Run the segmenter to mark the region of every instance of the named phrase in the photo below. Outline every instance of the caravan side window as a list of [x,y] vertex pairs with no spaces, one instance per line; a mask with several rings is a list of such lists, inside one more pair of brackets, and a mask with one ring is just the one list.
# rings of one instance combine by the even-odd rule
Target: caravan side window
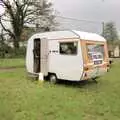
[[60,42],[60,46],[59,44],[60,48],[60,54],[71,55],[76,55],[77,54],[77,50],[78,42]]

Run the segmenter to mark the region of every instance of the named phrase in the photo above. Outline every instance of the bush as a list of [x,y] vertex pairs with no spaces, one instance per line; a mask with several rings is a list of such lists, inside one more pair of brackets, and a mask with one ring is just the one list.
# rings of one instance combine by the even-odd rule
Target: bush
[[13,50],[14,56],[12,57],[15,57],[20,58],[18,57],[22,58],[20,57],[25,57],[26,53],[26,47],[20,47],[19,49],[15,50],[13,48],[14,52]]
[[18,58],[25,57],[26,52],[26,48],[24,47],[20,47],[19,49],[15,50],[15,49],[8,46],[4,46],[3,48],[0,48],[0,58]]

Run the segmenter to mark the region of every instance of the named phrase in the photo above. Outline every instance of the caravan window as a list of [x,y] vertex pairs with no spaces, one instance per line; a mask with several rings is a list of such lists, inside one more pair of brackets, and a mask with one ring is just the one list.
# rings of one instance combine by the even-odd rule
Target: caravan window
[[89,60],[95,59],[99,59],[104,58],[104,45],[97,44],[99,45],[95,44],[97,45],[93,44],[88,44],[90,45],[87,45],[88,50],[88,54]]
[[71,55],[76,55],[77,53],[77,49],[78,43],[76,42],[60,42],[60,54]]

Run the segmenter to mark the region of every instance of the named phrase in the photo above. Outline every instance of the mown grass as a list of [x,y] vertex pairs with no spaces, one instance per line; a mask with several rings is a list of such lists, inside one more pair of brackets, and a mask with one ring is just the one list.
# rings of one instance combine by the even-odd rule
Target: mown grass
[[1,71],[0,74],[0,120],[65,120],[116,120],[120,120],[120,80],[120,61],[116,61],[113,65],[110,71],[105,75],[96,80],[99,82],[96,84],[92,81],[90,81],[86,83],[75,84],[71,83],[67,84],[68,83],[63,83],[55,85],[51,85],[48,81],[42,84],[38,82],[33,82],[26,77],[26,73],[24,68],[20,68],[10,71]]

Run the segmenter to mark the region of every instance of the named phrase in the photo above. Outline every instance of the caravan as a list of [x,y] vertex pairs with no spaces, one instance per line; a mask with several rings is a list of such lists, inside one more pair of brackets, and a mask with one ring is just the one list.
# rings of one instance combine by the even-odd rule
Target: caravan
[[31,75],[39,76],[39,73],[43,73],[44,76],[49,76],[50,81],[56,81],[57,79],[61,79],[73,81],[77,81],[86,80],[97,77],[104,74],[108,69],[109,65],[108,56],[107,43],[105,39],[101,36],[97,34],[78,31],[72,30],[74,31],[59,31],[40,33],[34,34],[28,41],[27,47],[26,64],[27,72]]

